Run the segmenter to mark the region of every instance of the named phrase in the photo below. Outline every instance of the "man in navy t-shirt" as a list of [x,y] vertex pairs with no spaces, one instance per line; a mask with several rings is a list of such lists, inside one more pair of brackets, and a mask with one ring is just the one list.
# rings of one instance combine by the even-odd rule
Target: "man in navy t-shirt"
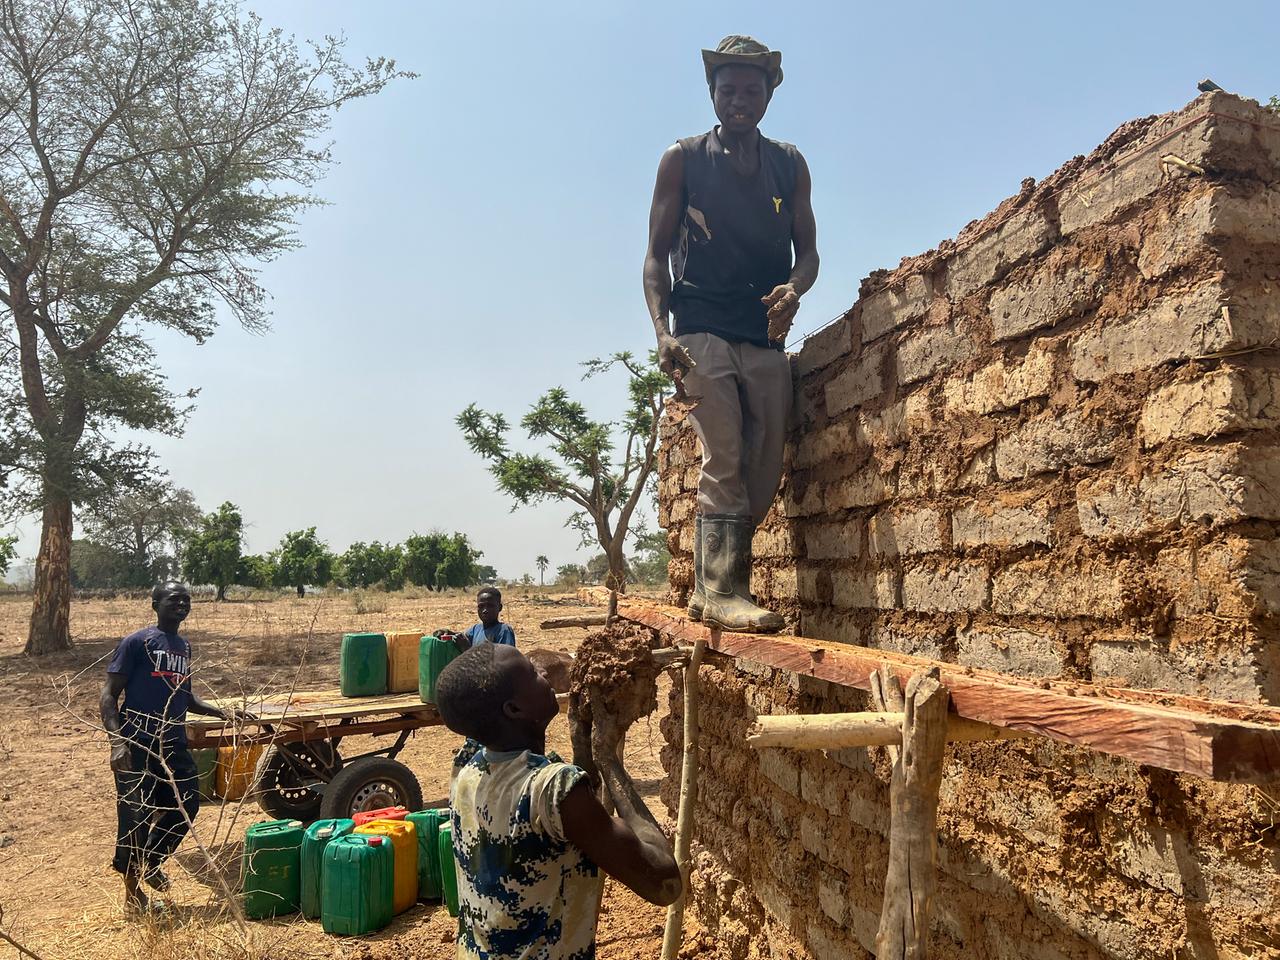
[[516,647],[516,642],[514,632],[510,625],[499,621],[499,616],[503,608],[501,593],[496,587],[484,587],[477,593],[477,611],[480,621],[459,636],[458,646],[464,651],[474,645],[485,642],[489,642]]
[[147,899],[139,887],[139,879],[163,893],[170,885],[160,865],[177,847],[198,811],[197,768],[188,747],[185,725],[187,711],[232,720],[233,714],[202,701],[191,688],[191,646],[177,631],[191,609],[191,595],[185,583],[170,581],[156,585],[151,595],[158,623],[129,635],[119,643],[108,666],[100,703],[101,717],[111,743],[110,763],[116,781],[118,826],[113,868],[124,876],[127,907],[137,912],[147,908]]

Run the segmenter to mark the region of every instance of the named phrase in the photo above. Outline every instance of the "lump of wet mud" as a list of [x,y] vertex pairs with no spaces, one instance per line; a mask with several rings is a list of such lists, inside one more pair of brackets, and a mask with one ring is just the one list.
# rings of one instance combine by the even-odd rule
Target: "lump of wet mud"
[[629,625],[588,634],[577,651],[570,680],[570,717],[589,725],[596,714],[611,716],[623,732],[637,720],[657,710],[657,680],[660,670],[652,655],[650,630]]

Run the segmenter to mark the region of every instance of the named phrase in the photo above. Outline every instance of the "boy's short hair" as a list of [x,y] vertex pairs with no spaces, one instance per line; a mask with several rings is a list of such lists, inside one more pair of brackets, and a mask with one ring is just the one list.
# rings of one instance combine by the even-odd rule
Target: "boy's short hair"
[[447,728],[485,744],[489,743],[500,730],[503,707],[515,694],[513,671],[503,670],[496,661],[500,644],[482,643],[473,646],[450,662],[439,675],[436,687],[436,705]]
[[502,601],[502,595],[500,590],[495,586],[487,586],[480,589],[477,593],[476,597],[478,602],[484,595],[492,595],[500,604]]

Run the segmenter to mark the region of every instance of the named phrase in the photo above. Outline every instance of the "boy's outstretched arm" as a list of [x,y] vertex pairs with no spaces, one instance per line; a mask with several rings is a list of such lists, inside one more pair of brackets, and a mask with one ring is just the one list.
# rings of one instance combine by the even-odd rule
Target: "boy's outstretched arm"
[[607,813],[586,779],[581,780],[566,796],[562,804],[561,815],[566,837],[599,867],[651,903],[666,907],[678,898],[682,889],[680,873],[668,842],[618,760],[614,759],[602,766],[601,773],[619,813],[617,819]]

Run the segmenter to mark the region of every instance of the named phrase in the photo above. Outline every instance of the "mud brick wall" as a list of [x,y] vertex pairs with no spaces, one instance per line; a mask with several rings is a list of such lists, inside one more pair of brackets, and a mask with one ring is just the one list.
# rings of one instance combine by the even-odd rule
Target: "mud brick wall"
[[[1214,92],[1174,113],[1127,123],[1089,156],[1074,159],[937,249],[867,278],[854,306],[795,355],[796,414],[783,490],[757,536],[753,589],[803,635],[901,651],[1024,676],[1081,678],[1249,702],[1280,702],[1280,119],[1231,95]],[[950,748],[941,825],[948,869],[939,901],[941,955],[1009,957],[1275,956],[1279,889],[1276,793],[1177,778],[1066,747],[1037,743]],[[740,736],[755,711],[861,709],[852,691],[802,689],[796,677],[747,675],[724,663],[708,669],[713,764],[725,764],[702,788],[698,909],[726,932],[739,928],[753,945],[792,943],[796,956],[863,956],[883,883],[887,777],[874,758],[746,752]],[[687,595],[699,454],[688,424],[671,417],[660,456],[660,520],[669,531],[674,599]]]

